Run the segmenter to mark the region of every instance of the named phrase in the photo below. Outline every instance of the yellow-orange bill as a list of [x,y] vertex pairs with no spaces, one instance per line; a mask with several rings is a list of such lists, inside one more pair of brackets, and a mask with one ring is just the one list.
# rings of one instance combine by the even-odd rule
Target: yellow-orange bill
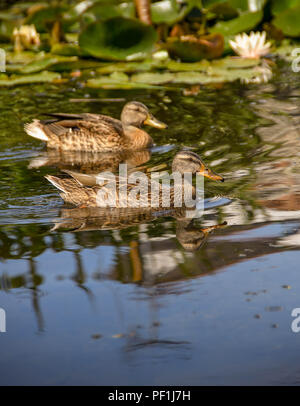
[[198,173],[210,179],[215,181],[219,181],[224,182],[224,178],[222,176],[215,173],[210,169],[206,167],[204,171]]
[[167,128],[167,125],[164,123],[158,120],[153,116],[149,114],[145,121],[144,120],[144,124],[151,126],[156,128],[163,129]]

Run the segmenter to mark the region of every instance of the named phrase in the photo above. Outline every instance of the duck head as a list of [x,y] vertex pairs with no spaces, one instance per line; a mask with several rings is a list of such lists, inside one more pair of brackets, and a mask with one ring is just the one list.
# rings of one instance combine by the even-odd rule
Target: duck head
[[172,173],[177,171],[181,173],[186,173],[199,174],[212,180],[224,182],[224,178],[220,175],[217,174],[207,167],[198,154],[188,150],[183,150],[178,152],[174,158],[172,165]]
[[167,128],[167,125],[160,121],[156,119],[144,104],[135,101],[131,101],[126,104],[123,108],[121,115],[121,120],[122,124],[126,127],[132,126],[140,128],[143,124],[151,126],[156,128],[163,129]]

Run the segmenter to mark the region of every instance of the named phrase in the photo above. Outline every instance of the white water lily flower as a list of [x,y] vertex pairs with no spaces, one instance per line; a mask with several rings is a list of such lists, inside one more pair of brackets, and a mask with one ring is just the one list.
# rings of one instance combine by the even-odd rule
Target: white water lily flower
[[14,43],[14,47],[16,51],[21,51],[24,49],[29,49],[33,46],[39,46],[40,44],[40,37],[34,25],[23,25],[18,29],[19,28],[14,28],[13,35]]
[[249,36],[245,33],[236,35],[234,41],[230,40],[229,43],[232,49],[240,56],[244,58],[259,58],[269,53],[270,51],[271,45],[270,41],[266,43],[266,32],[265,31],[261,32],[255,32],[257,33],[251,32]]

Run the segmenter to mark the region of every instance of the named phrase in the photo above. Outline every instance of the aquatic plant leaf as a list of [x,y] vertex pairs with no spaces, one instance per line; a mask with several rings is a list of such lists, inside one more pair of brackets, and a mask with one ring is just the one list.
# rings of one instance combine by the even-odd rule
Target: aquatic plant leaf
[[79,37],[79,44],[81,49],[86,52],[95,57],[110,60],[134,60],[144,58],[152,49],[157,38],[157,34],[153,27],[142,23],[140,21],[121,17],[117,17],[101,22],[96,22],[89,25],[82,31]]
[[86,86],[89,87],[93,88],[114,89],[157,89],[155,90],[162,89],[162,87],[161,86],[157,86],[151,85],[144,83],[136,83],[129,81],[121,82],[123,81],[118,81],[109,77],[102,77],[100,78],[96,78],[90,79],[86,82]]
[[221,56],[224,50],[224,43],[223,34],[216,33],[197,38],[197,37],[191,35],[185,36],[178,38],[174,37],[168,38],[167,48],[171,56],[179,57],[184,61],[190,62],[197,61],[201,59],[212,59],[217,58]]
[[176,72],[185,71],[207,71],[207,70],[211,64],[210,62],[204,59],[199,62],[187,63],[184,62],[170,61],[166,64],[167,69],[171,71],[178,71]]
[[162,0],[155,3],[151,4],[151,14],[152,20],[155,24],[159,24],[163,23],[171,25],[183,19],[189,12],[193,7],[192,3],[188,3],[180,7],[176,0]]
[[20,69],[20,72],[26,74],[30,73],[34,73],[47,69],[52,66],[57,64],[71,62],[77,61],[78,59],[76,56],[72,57],[50,56],[43,59],[31,62]]
[[86,9],[82,15],[82,19],[83,23],[88,24],[97,21],[102,21],[115,17],[135,18],[135,8],[133,2],[129,3],[113,4],[109,1],[97,3]]
[[63,7],[55,7],[49,6],[37,10],[36,12],[28,16],[28,17],[25,22],[26,25],[34,24],[38,32],[47,32],[48,30],[48,25],[51,23],[55,22],[62,14],[65,10],[65,8]]
[[12,86],[26,84],[40,83],[51,82],[53,81],[61,78],[61,75],[59,73],[44,71],[43,72],[35,74],[29,75],[13,75],[9,77],[6,75],[1,75],[0,78],[0,87],[3,86]]
[[205,2],[203,3],[203,7],[209,10],[208,17],[210,12],[211,13],[213,18],[217,17],[223,19],[227,20],[230,19],[237,17],[239,14],[236,8],[232,7],[228,1],[220,0],[215,1]]
[[156,61],[150,60],[149,61],[135,62],[122,62],[110,64],[107,64],[107,63],[103,66],[97,69],[98,74],[99,73],[106,74],[110,74],[114,72],[120,72],[131,73],[141,71],[149,71],[154,67],[159,66],[159,65]]
[[262,10],[267,0],[250,0],[252,1],[246,0],[229,0],[229,4],[237,10],[243,11],[247,11],[254,12]]
[[300,37],[300,26],[299,21],[300,9],[300,5],[299,5],[292,8],[288,9],[281,13],[277,15],[273,21],[273,24],[279,29],[281,29],[284,34],[289,36],[292,37]]
[[37,53],[30,51],[23,51],[21,52],[7,52],[6,55],[6,59],[8,63],[15,64],[26,64],[46,58],[45,57],[45,52],[43,51]]
[[157,72],[148,72],[146,73],[138,73],[131,76],[131,79],[133,82],[140,83],[155,84],[153,85],[160,84],[169,83],[173,81],[175,76],[175,74],[170,72],[161,72],[163,73]]
[[291,8],[298,6],[300,6],[300,0],[281,0],[279,1],[273,1],[271,5],[271,8],[272,14],[276,16],[277,15]]
[[252,29],[256,27],[262,19],[263,15],[263,11],[259,11],[255,12],[247,12],[234,19],[227,21],[221,21],[214,25],[210,30],[210,32],[223,34],[225,38],[225,36],[235,35],[241,32],[247,32]]
[[56,43],[52,45],[51,49],[51,53],[58,55],[67,56],[84,56],[84,53],[82,52],[77,44],[60,43]]
[[0,40],[3,41],[7,41],[11,39],[14,27],[16,26],[16,22],[11,20],[4,20],[0,21]]
[[261,63],[259,59],[251,58],[244,58],[228,56],[228,57],[221,59],[212,61],[211,64],[212,67],[216,67],[224,69],[234,69],[249,68],[254,67]]

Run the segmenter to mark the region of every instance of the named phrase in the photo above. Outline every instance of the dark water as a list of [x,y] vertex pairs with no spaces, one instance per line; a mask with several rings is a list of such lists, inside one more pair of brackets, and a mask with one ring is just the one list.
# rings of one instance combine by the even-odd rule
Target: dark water
[[[182,96],[180,92],[147,92],[90,91],[74,84],[62,87],[39,85],[1,91],[0,144],[0,307],[6,311],[6,333],[0,333],[0,384],[116,385],[175,384],[193,385],[254,384],[300,384],[300,333],[291,332],[292,309],[300,306],[300,85],[300,75],[290,73],[290,66],[283,66],[269,84],[243,86],[236,84],[202,89],[197,96]],[[138,166],[169,165],[180,146],[191,146],[215,171],[227,178],[224,184],[205,182],[205,211],[203,217],[188,225],[168,213],[154,218],[139,218],[109,227],[87,217],[83,220],[66,212],[58,193],[43,177],[47,174],[59,174],[61,169],[70,168],[87,173],[104,166],[114,169],[120,160]],[[117,157],[104,157],[69,155],[62,156],[44,149],[42,143],[27,136],[22,129],[24,123],[46,112],[101,112],[118,117],[123,103],[73,103],[68,99],[85,97],[88,92],[91,97],[120,97],[145,103],[158,118],[169,124],[168,131],[151,130],[156,145],[151,152]],[[58,227],[67,216],[68,230]],[[228,225],[214,229],[224,222]]]

